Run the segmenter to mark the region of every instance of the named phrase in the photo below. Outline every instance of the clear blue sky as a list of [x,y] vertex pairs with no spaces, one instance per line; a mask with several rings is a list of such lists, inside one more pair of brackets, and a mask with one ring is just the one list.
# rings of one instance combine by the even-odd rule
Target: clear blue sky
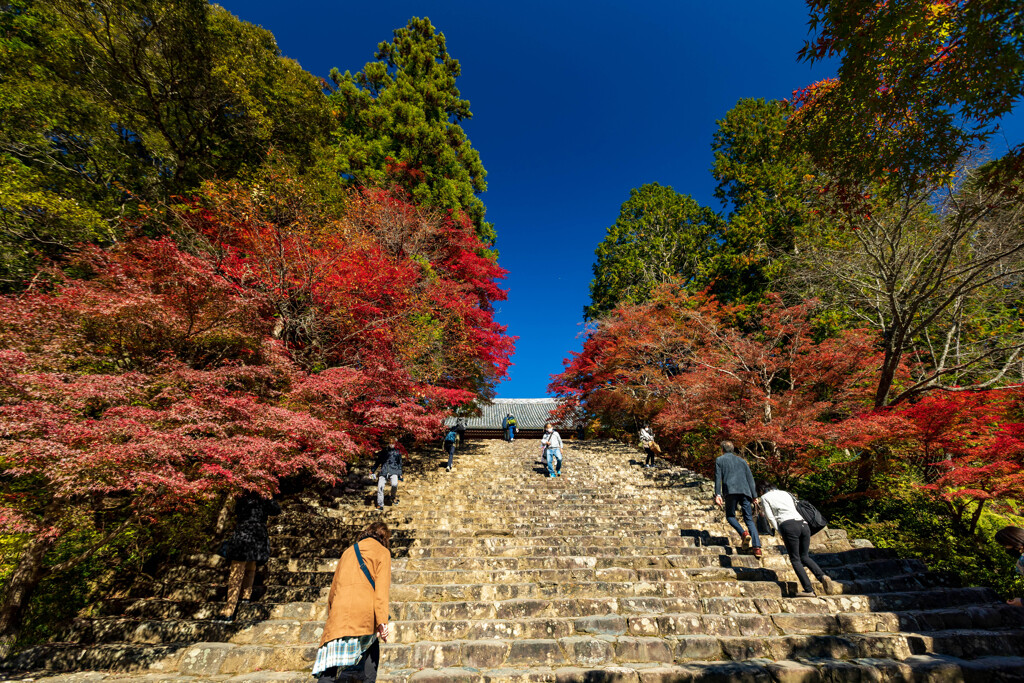
[[[719,211],[722,207],[713,197],[711,139],[716,123],[741,97],[787,98],[795,89],[834,74],[831,66],[798,64],[795,54],[808,34],[804,1],[710,3],[693,0],[556,2],[529,0],[503,3],[475,0],[360,2],[331,1],[227,0],[220,4],[242,18],[273,31],[283,52],[314,74],[326,76],[331,67],[355,72],[372,59],[377,44],[414,16],[427,16],[446,37],[450,54],[461,62],[460,91],[471,103],[474,119],[463,124],[488,173],[487,218],[496,226],[501,265],[508,270],[509,301],[501,303],[498,318],[519,339],[510,378],[497,389],[500,397],[520,398],[541,397],[570,350],[578,350],[595,249],[632,189],[650,181],[668,185]],[[1024,118],[1018,114],[1005,128],[1012,144],[1024,139]]]

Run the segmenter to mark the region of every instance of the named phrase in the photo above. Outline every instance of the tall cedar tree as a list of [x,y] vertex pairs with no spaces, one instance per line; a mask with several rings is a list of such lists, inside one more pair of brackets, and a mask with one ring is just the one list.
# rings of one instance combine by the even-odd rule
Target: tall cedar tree
[[713,138],[714,165],[711,170],[717,184],[714,194],[730,212],[723,233],[723,240],[713,259],[709,278],[711,290],[723,301],[753,301],[760,298],[785,276],[788,257],[798,250],[798,234],[807,219],[809,209],[805,200],[805,177],[810,173],[811,165],[805,153],[794,152],[784,146],[784,135],[792,107],[787,102],[758,99],[742,99],[718,123]]
[[377,61],[367,63],[361,72],[354,74],[333,69],[330,75],[337,88],[330,98],[340,120],[335,157],[338,171],[358,186],[403,187],[415,204],[466,213],[474,226],[480,240],[492,246],[496,238],[493,226],[485,220],[485,205],[477,195],[486,191],[486,172],[460,123],[471,118],[470,103],[462,97],[455,83],[462,70],[459,62],[448,54],[444,33],[437,33],[429,19],[413,17],[404,28],[395,29],[393,42],[381,42],[375,55]]
[[241,20],[205,0],[175,2],[112,0],[13,0],[0,8],[0,226],[0,289],[16,289],[32,278],[42,258],[59,256],[81,241],[109,242],[117,238],[124,218],[137,215],[140,204],[156,204],[196,188],[204,178],[231,178],[246,168],[259,165],[272,147],[299,163],[312,162],[317,145],[325,142],[331,126],[330,110],[319,80],[282,55],[271,33]]
[[591,303],[584,308],[584,316],[592,321],[608,314],[618,306],[646,301],[656,286],[675,277],[695,284],[704,281],[709,261],[720,239],[722,220],[709,208],[703,207],[688,195],[681,195],[668,186],[651,183],[632,190],[629,199],[622,204],[619,217],[596,250],[597,259],[593,267],[594,277],[590,285]]

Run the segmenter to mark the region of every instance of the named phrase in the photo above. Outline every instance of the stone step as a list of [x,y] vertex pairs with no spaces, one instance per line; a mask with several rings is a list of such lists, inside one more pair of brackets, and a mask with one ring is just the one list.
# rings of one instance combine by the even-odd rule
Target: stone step
[[57,644],[29,649],[4,664],[6,669],[17,671],[107,671],[130,672],[146,670],[158,680],[193,680],[197,677],[216,676],[220,681],[242,675],[238,680],[246,680],[255,673],[285,672],[287,676],[283,678],[268,678],[264,680],[293,680],[295,672],[301,672],[305,680],[309,682],[309,671],[315,658],[316,645],[266,645],[198,642],[186,645],[148,645],[128,643],[105,644],[101,645]]
[[1021,673],[1024,662],[1022,657],[988,657],[970,661],[942,655],[920,655],[898,660],[887,658],[840,660],[824,658],[800,661],[689,662],[685,664],[665,664],[649,663],[640,666],[618,665],[607,666],[507,667],[484,670],[472,668],[447,668],[405,669],[385,672],[377,679],[383,683],[522,683],[527,681],[541,683],[756,683],[865,683],[869,681],[881,683],[937,683],[941,681],[976,683],[1021,683],[1024,679]]
[[[679,663],[724,660],[742,661],[756,659],[791,660],[818,658],[845,660],[872,658],[903,660],[915,654],[925,654],[914,650],[916,640],[930,636],[912,634],[878,633],[879,634],[734,636],[684,635],[673,637],[641,637],[624,635],[500,638],[472,638],[444,641],[421,641],[414,644],[389,644],[382,646],[382,671],[431,668],[471,668],[481,670],[508,668],[617,665],[644,663]],[[968,658],[993,656],[992,650],[1015,648],[1020,637],[1012,632],[987,632],[960,632],[961,644],[955,653],[940,650],[934,653]]]
[[218,642],[245,644],[296,645],[318,642],[322,634],[323,620],[272,619],[244,621],[238,618],[230,622],[222,620],[140,619],[118,617],[76,620],[68,635],[68,641],[86,644],[107,643],[131,643],[161,645],[201,642]]

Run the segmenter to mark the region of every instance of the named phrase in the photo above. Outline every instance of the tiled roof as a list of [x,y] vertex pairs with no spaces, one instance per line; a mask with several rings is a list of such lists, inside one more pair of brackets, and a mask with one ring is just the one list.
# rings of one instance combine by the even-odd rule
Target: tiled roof
[[[468,428],[498,429],[502,427],[505,417],[510,413],[516,417],[518,428],[523,429],[543,429],[546,422],[550,421],[550,412],[558,406],[555,399],[548,398],[536,399],[506,399],[496,398],[490,403],[481,405],[482,413],[481,417],[466,417],[466,424]],[[449,418],[445,423],[451,426],[455,424],[457,418]]]

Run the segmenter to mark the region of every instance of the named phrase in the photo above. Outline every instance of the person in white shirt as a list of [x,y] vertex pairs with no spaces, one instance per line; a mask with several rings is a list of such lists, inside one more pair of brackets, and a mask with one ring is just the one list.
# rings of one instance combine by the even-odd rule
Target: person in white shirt
[[[541,443],[545,458],[550,479],[560,476],[562,465],[562,440],[559,433],[555,430],[552,423],[545,424],[545,433],[541,439]],[[555,463],[557,459],[557,468]]]
[[834,594],[835,587],[832,581],[809,555],[810,535],[810,527],[797,510],[795,497],[789,493],[778,489],[771,484],[761,483],[758,487],[759,499],[766,518],[769,525],[780,533],[793,567],[803,590],[797,593],[796,597],[815,597],[814,589],[805,570],[805,565],[822,584],[827,594]]
[[655,453],[652,447],[655,438],[648,425],[644,425],[639,432],[639,438],[640,444],[646,455],[644,468],[653,468],[655,459]]

